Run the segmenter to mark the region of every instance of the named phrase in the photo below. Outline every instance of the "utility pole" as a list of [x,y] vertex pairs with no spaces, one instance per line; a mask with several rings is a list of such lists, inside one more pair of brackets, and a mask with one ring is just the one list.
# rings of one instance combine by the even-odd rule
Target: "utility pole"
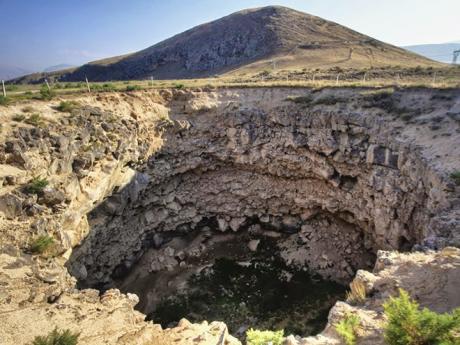
[[456,64],[457,62],[457,60],[460,55],[460,50],[457,50],[453,52],[453,60],[452,64]]
[[437,72],[434,72],[433,81],[433,85],[435,85],[437,80]]
[[339,85],[340,74],[341,73],[337,74],[336,83],[336,85]]
[[87,78],[85,75],[85,79],[88,92],[91,93],[91,91],[89,83]]
[[2,85],[3,93],[3,97],[7,98],[6,97],[6,91],[5,87],[4,80],[2,80]]

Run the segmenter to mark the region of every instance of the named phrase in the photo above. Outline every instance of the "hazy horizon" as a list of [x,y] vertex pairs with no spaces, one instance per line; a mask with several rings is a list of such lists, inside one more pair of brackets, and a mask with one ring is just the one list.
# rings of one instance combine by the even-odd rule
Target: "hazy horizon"
[[378,4],[363,0],[336,1],[330,0],[294,0],[276,1],[254,0],[236,0],[224,5],[210,0],[198,0],[193,3],[184,3],[177,0],[171,0],[167,2],[152,0],[141,0],[130,2],[128,6],[124,0],[101,0],[97,1],[83,0],[68,2],[53,0],[38,0],[33,2],[22,0],[0,0],[0,20],[9,31],[2,39],[2,48],[0,52],[0,65],[19,67],[26,70],[40,71],[50,66],[62,64],[80,65],[86,62],[141,50],[202,23],[214,20],[242,9],[272,5],[282,5],[337,22],[362,33],[391,44],[401,46],[458,42],[460,37],[452,28],[457,15],[460,11],[460,2],[452,0],[440,0],[435,3],[424,3],[414,0],[399,1],[389,0]]

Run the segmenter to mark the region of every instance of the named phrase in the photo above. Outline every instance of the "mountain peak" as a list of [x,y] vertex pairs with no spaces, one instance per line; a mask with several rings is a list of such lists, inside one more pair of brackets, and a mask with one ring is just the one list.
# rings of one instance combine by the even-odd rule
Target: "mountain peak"
[[94,81],[140,79],[153,77],[157,79],[175,79],[205,77],[234,71],[251,72],[272,68],[272,61],[276,59],[278,68],[316,68],[347,67],[357,68],[396,65],[404,66],[431,65],[436,63],[399,48],[384,43],[333,22],[283,6],[267,6],[239,11],[219,19],[195,27],[136,53],[90,63],[79,68],[72,72],[60,75],[60,80],[67,81],[84,80],[85,76]]

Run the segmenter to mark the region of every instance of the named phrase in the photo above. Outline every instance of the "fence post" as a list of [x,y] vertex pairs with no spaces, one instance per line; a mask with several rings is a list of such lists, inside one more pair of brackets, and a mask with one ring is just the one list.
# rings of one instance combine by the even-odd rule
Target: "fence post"
[[434,72],[433,81],[433,85],[437,84],[436,83],[437,76],[437,72]]
[[336,84],[337,85],[339,85],[340,72],[338,75],[337,73]]
[[89,83],[87,78],[85,75],[85,79],[88,92],[91,93],[91,91]]
[[50,92],[50,86],[47,79],[45,77],[45,82],[48,89]]
[[153,80],[154,80],[153,76],[150,77],[151,81],[151,85],[153,88],[154,85]]
[[6,91],[5,87],[4,80],[2,80],[2,85],[3,95],[6,99],[7,94],[6,96]]

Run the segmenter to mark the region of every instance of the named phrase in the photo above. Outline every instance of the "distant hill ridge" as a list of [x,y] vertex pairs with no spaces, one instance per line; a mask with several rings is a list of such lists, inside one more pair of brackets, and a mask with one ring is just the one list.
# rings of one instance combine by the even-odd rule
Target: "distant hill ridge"
[[[436,63],[400,48],[379,41],[333,22],[281,6],[271,6],[259,8],[243,10],[214,21],[197,26],[143,50],[132,54],[96,61],[68,71],[53,74],[60,81],[83,81],[86,75],[91,81],[142,79],[153,77],[157,79],[173,79],[206,77],[230,72],[235,73],[244,73],[270,68],[275,60],[277,68],[330,68],[335,66],[360,68],[364,67],[396,65],[409,67],[435,65]],[[44,76],[34,75],[20,81],[32,81]]]

